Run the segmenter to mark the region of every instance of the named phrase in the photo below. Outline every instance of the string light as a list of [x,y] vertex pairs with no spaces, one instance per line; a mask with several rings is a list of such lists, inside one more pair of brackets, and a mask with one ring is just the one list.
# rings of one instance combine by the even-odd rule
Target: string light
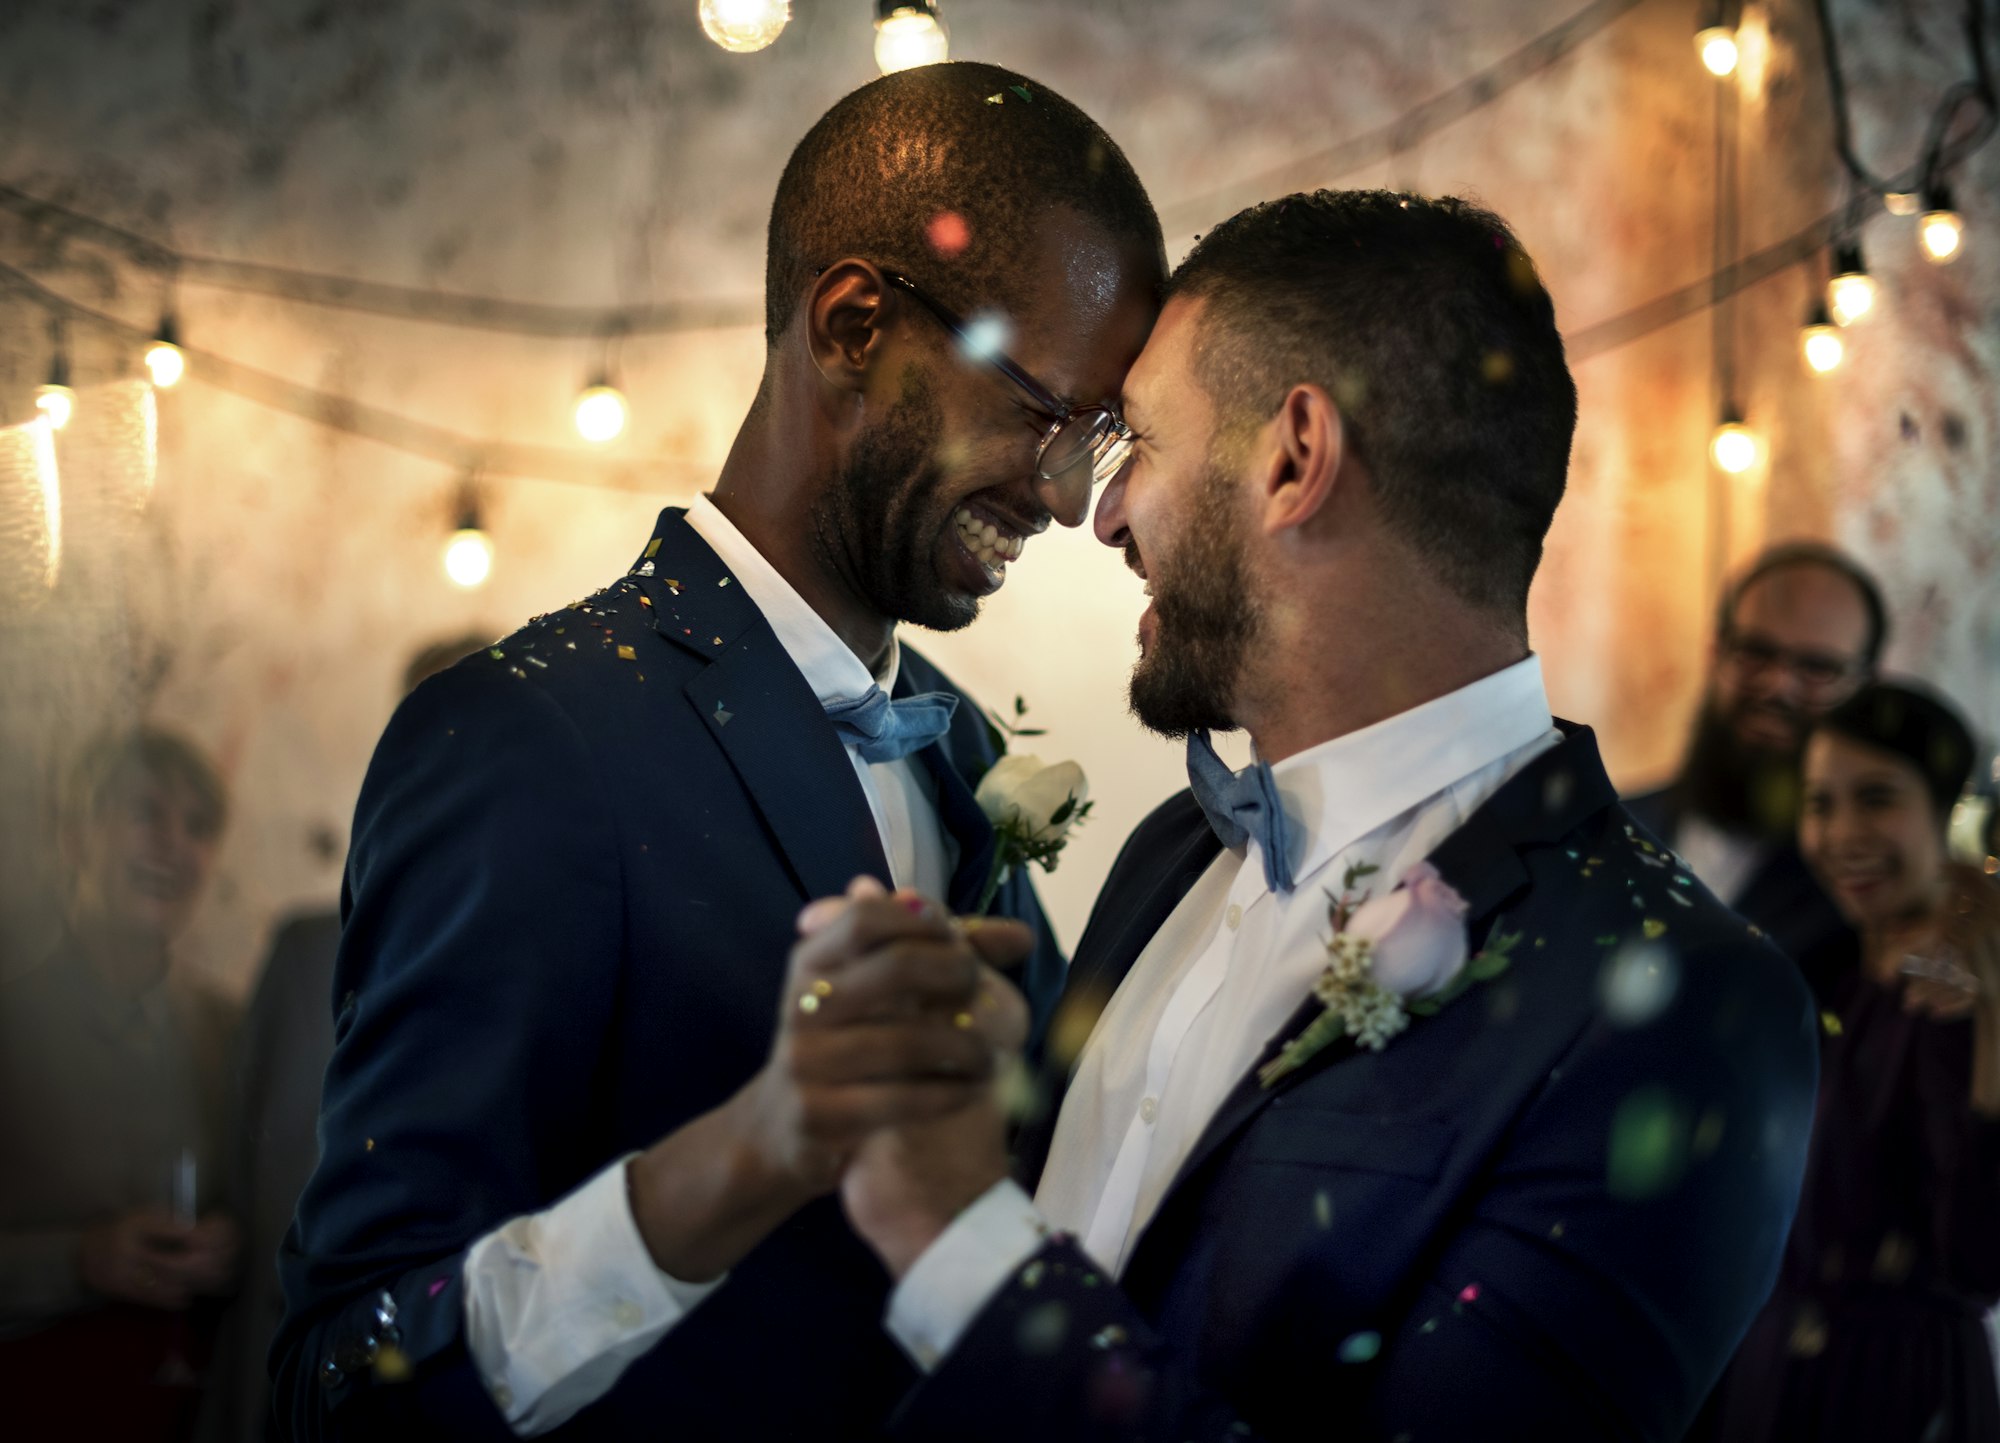
[[1725,412],[1711,439],[1710,450],[1711,459],[1720,470],[1732,475],[1739,475],[1749,470],[1756,462],[1760,449],[1757,437],[1744,423],[1739,413],[1730,410]]
[[790,0],[699,0],[698,15],[703,31],[716,45],[731,53],[749,53],[761,50],[775,41],[790,19]]
[[468,476],[462,488],[457,524],[443,551],[443,565],[446,575],[456,585],[468,591],[484,584],[490,576],[494,554],[493,543],[482,525],[474,477]]
[[626,398],[620,390],[612,385],[605,374],[599,373],[579,395],[572,410],[576,430],[583,439],[594,444],[608,443],[622,433],[627,423],[629,412]]
[[879,69],[885,75],[920,66],[942,62],[948,58],[949,34],[939,14],[937,0],[877,0],[876,10],[874,54]]
[[1733,27],[1717,24],[1704,27],[1696,34],[1696,46],[1703,64],[1716,78],[1726,78],[1736,70],[1740,56],[1740,49]]
[[164,389],[174,387],[182,378],[186,370],[185,356],[179,345],[178,329],[175,317],[170,312],[163,315],[160,325],[144,356],[144,363],[156,387]]
[[1835,247],[1832,274],[1828,282],[1826,295],[1827,307],[1833,320],[1842,327],[1850,325],[1870,312],[1875,300],[1877,288],[1874,279],[1867,273],[1858,239],[1839,244]]
[[1963,221],[1955,210],[1949,188],[1940,181],[1926,188],[1923,201],[1923,213],[1919,221],[1919,238],[1926,258],[1935,264],[1946,264],[1956,259],[1962,247]]
[[49,325],[52,350],[50,369],[47,382],[36,389],[36,407],[53,432],[65,429],[74,412],[75,396],[70,384],[70,368],[61,320],[52,317]]
[[1845,356],[1845,344],[1825,305],[1815,305],[1809,316],[1801,335],[1801,347],[1806,364],[1816,373],[1824,374],[1838,368]]

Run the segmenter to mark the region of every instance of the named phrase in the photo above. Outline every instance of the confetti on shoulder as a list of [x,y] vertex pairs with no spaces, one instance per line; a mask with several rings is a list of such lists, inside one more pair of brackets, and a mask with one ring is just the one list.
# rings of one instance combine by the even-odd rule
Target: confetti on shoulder
[[1005,92],[996,92],[986,98],[986,103],[993,105],[1000,105],[1004,103],[1005,97]]
[[718,588],[725,588],[731,584],[731,578],[725,575],[718,582]]
[[631,645],[618,645],[617,652],[619,659],[627,661],[636,661],[636,651]]
[[1008,88],[1025,102],[1032,102],[1034,97],[1031,91],[1027,86],[1019,85],[1013,85]]

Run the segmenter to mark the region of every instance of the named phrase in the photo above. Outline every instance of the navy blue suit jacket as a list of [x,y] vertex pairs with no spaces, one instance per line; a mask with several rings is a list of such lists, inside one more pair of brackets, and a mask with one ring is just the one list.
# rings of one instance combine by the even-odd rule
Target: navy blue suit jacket
[[[464,1348],[461,1271],[465,1248],[509,1218],[547,1207],[624,1153],[643,1148],[731,1096],[768,1058],[798,908],[863,873],[888,876],[878,832],[844,746],[760,611],[677,510],[668,510],[634,571],[603,592],[535,622],[420,687],[400,706],[375,753],[357,808],[335,981],[336,1043],[323,1094],[319,1163],[280,1259],[289,1311],[272,1354],[283,1431],[303,1439],[511,1438]],[[874,1437],[913,1375],[880,1326],[888,1278],[829,1196],[796,1214],[560,1437],[819,1438]],[[949,900],[969,910],[986,875],[994,840],[968,785],[995,757],[982,714],[963,701],[945,740],[917,754],[935,779],[941,820],[962,851]],[[1064,969],[1028,882],[1017,872],[995,905],[1041,930],[1023,985],[1044,1020]],[[906,648],[897,694],[950,688],[950,682]],[[387,1332],[376,1314],[386,1293],[395,1314]]]
[[[1814,877],[1795,843],[1786,840],[1775,845],[1730,906],[1741,916],[1759,927],[1801,970],[1822,1006],[1830,1003],[1842,969],[1829,966],[1829,958],[1842,952],[1841,944],[1853,936],[1852,929]],[[1670,786],[1627,798],[1624,803],[1634,818],[1658,837],[1673,843],[1684,808],[1677,788]]]
[[[1771,1288],[1800,1187],[1817,1078],[1813,1008],[1793,968],[1639,833],[1617,803],[1588,729],[1565,727],[1567,740],[1515,777],[1431,858],[1467,902],[1472,940],[1519,932],[1512,966],[1371,1053],[1340,1043],[1267,1091],[1248,1073],[1208,1126],[1116,1284],[1067,1240],[1054,1240],[996,1296],[897,1416],[899,1437],[942,1440],[1267,1439],[1678,1439]],[[1063,1012],[1100,1006],[1219,848],[1196,804],[1183,792],[1141,824],[1117,861],[1075,959],[1056,1034],[1080,1035],[1090,1022]],[[1652,941],[1666,984],[1652,1016],[1606,1011],[1603,973],[1622,948]],[[1046,1152],[1048,1119],[1024,1137],[1022,1163],[1031,1179]],[[1306,1000],[1265,1056],[1317,1014]]]

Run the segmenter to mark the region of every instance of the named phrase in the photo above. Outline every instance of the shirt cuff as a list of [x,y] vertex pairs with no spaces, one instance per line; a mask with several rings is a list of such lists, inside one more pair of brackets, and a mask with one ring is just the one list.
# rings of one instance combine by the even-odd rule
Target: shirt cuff
[[534,1436],[554,1428],[609,1391],[622,1373],[727,1277],[696,1285],[673,1278],[655,1266],[632,1217],[627,1181],[628,1154],[544,1212],[517,1217],[471,1245],[463,1266],[468,1349],[490,1394],[517,1436]]
[[961,1213],[918,1258],[892,1293],[884,1326],[923,1372],[933,1372],[1012,1273],[1041,1250],[1052,1231],[1028,1195],[1012,1180],[1002,1180]]

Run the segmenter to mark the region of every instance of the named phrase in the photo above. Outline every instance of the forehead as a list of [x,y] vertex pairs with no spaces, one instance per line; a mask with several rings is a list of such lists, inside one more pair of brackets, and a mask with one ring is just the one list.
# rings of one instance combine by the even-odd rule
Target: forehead
[[1871,745],[1829,729],[1822,728],[1814,731],[1807,748],[1803,769],[1809,781],[1825,785],[1882,782],[1905,783],[1920,789],[1925,783],[1914,763],[1896,753]]
[[1866,644],[1870,618],[1859,590],[1849,578],[1820,564],[1801,563],[1780,568],[1754,581],[1739,598],[1731,621],[1738,630],[1755,630],[1790,646],[1812,646],[1856,653]]
[[1175,297],[1163,308],[1144,348],[1127,377],[1125,393],[1133,409],[1140,412],[1147,425],[1157,424],[1160,412],[1170,407],[1179,416],[1187,405],[1198,403],[1206,414],[1206,395],[1195,381],[1194,364],[1201,319],[1206,302],[1200,298]]
[[1028,293],[1033,298],[1028,315],[1019,318],[1016,357],[1049,387],[1079,402],[1115,398],[1156,317],[1164,263],[1071,210],[1055,207],[1034,224],[1026,262],[1034,283]]

